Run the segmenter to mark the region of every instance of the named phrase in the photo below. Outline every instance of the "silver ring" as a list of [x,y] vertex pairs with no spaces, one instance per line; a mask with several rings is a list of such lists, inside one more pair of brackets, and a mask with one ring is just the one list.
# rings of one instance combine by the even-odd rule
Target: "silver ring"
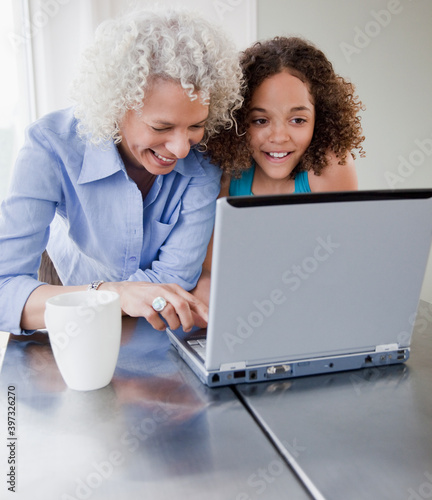
[[163,311],[167,304],[167,302],[163,297],[159,296],[154,299],[152,303],[152,307],[155,311],[159,313]]

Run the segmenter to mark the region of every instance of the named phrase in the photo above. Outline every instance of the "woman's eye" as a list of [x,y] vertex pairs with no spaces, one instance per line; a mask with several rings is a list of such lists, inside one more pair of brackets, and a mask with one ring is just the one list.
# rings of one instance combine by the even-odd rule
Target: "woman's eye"
[[306,120],[303,118],[295,118],[291,121],[293,121],[293,123],[297,124],[301,124],[306,123]]
[[153,131],[158,132],[164,132],[169,130],[169,128],[163,128],[151,127]]

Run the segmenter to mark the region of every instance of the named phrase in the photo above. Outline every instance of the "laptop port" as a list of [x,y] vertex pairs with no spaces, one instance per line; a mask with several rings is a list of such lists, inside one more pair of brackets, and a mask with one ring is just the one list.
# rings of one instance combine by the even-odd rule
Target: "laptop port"
[[369,354],[365,359],[365,363],[372,363],[372,358]]
[[253,370],[249,372],[249,380],[257,380],[257,371],[255,370]]
[[271,366],[267,368],[267,375],[269,376],[280,375],[291,372],[291,367],[292,366],[283,364],[281,365],[277,365]]
[[235,371],[234,374],[233,373],[235,379],[240,378],[245,378],[246,374],[246,372],[245,370],[241,370],[239,371]]
[[212,382],[214,383],[218,383],[220,380],[220,378],[218,374],[214,374],[212,377]]

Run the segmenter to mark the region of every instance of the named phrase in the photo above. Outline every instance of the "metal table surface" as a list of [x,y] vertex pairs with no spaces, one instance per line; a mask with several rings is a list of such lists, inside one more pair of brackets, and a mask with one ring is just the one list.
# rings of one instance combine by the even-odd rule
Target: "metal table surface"
[[[248,500],[257,498],[274,499],[308,499],[310,495],[230,388],[210,389],[203,386],[170,346],[166,335],[152,329],[145,320],[125,318],[123,322],[122,343],[116,372],[110,385],[97,391],[78,392],[67,389],[56,366],[46,334],[38,333],[30,337],[10,338],[0,376],[0,498],[17,500],[152,499]],[[8,412],[17,418],[8,425]],[[7,490],[11,485],[15,479],[15,492]]]
[[[432,305],[421,301],[414,330],[410,359],[405,364],[308,377],[271,383],[237,386],[238,394],[289,462],[315,493],[315,497],[336,500],[399,500],[423,500],[432,496]],[[292,445],[295,441],[299,445],[293,450]]]

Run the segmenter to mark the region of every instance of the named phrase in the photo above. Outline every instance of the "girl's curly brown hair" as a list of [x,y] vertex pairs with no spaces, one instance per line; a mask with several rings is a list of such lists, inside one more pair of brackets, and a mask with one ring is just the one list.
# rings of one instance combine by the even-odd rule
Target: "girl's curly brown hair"
[[315,125],[312,141],[301,160],[290,176],[294,178],[297,173],[303,170],[311,170],[318,176],[327,164],[327,154],[332,151],[339,158],[339,164],[343,165],[349,153],[355,158],[354,150],[358,150],[360,156],[365,156],[361,144],[364,140],[359,113],[364,107],[355,92],[354,86],[336,73],[324,53],[309,42],[297,37],[276,37],[266,41],[257,42],[241,54],[241,62],[244,78],[243,96],[244,100],[243,106],[233,114],[237,126],[227,130],[223,130],[208,141],[207,152],[214,164],[219,164],[224,171],[237,177],[251,166],[252,156],[247,134],[249,123],[249,109],[252,96],[257,87],[267,78],[285,70],[297,77],[307,85],[315,106]]

